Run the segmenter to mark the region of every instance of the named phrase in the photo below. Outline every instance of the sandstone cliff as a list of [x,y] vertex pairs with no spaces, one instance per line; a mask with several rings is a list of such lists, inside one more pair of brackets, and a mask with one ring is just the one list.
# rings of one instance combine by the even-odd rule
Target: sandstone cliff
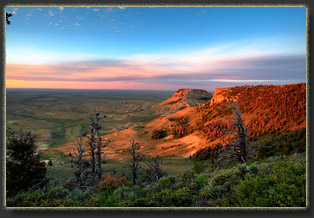
[[231,100],[235,100],[238,98],[234,97],[231,99],[227,97],[227,93],[232,90],[230,89],[232,88],[216,88],[213,96],[211,99],[210,104],[211,106],[217,103],[219,103],[225,100],[227,101]]
[[179,89],[174,93],[172,97],[158,104],[157,107],[163,111],[174,112],[188,108],[194,107],[203,104],[207,102],[209,102],[212,97],[212,94],[204,90],[198,89]]

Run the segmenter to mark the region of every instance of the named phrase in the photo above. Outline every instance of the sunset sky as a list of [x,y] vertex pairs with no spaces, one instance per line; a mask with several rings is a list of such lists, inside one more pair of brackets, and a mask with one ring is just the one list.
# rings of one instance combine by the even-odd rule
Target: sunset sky
[[175,90],[181,88],[198,88],[212,91],[216,88],[239,85],[276,84],[285,84],[306,82],[306,7],[301,7],[7,7],[7,12],[12,14],[10,25],[6,25],[6,88],[49,88],[72,89],[132,89]]

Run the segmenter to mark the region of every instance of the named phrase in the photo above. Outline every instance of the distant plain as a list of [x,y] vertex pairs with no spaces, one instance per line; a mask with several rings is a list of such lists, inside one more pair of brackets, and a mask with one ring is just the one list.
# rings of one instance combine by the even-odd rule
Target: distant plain
[[[53,160],[53,167],[48,167],[47,176],[55,177],[60,183],[64,183],[67,179],[72,177],[74,170],[71,166],[68,154],[60,151],[64,145],[75,142],[75,136],[78,135],[81,128],[88,131],[89,127],[89,122],[88,113],[93,113],[94,107],[108,117],[103,120],[101,134],[106,135],[127,128],[131,125],[135,125],[140,126],[153,120],[161,115],[155,110],[151,110],[152,106],[171,97],[175,91],[158,91],[124,90],[75,90],[31,89],[6,89],[6,126],[8,130],[13,132],[18,133],[21,128],[26,131],[30,131],[36,135],[36,140],[38,148],[42,153],[42,159]],[[180,157],[172,157],[164,157],[164,165],[169,173],[176,174],[183,173],[186,168],[193,166],[191,162]],[[108,161],[104,168],[116,167],[119,176],[128,174],[129,170],[124,160],[122,161],[108,159]]]

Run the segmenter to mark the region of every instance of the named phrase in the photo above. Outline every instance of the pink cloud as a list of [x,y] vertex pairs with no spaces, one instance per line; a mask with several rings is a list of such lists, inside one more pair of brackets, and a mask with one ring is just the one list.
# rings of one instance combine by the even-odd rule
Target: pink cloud
[[50,16],[54,16],[54,15],[53,11],[49,10],[48,9],[48,13]]
[[222,84],[228,85],[244,83],[260,83],[265,82],[274,83],[286,80],[296,81],[300,82],[305,81],[305,57],[296,55],[292,56],[284,55],[269,51],[265,52],[256,50],[243,48],[229,52],[227,46],[183,53],[158,55],[154,54],[141,54],[115,59],[103,59],[85,58],[74,61],[47,65],[7,64],[7,85],[12,88],[20,85],[21,87],[30,86],[32,81],[34,82],[34,88],[39,88],[40,81],[48,88],[61,87],[61,83],[65,85],[63,88],[75,87],[80,88],[98,88],[145,89],[162,89],[189,87],[200,88],[215,84],[217,85]]
[[110,7],[104,10],[106,12],[112,12],[114,10]]
[[199,15],[203,14],[207,12],[208,11],[204,10],[196,14]]

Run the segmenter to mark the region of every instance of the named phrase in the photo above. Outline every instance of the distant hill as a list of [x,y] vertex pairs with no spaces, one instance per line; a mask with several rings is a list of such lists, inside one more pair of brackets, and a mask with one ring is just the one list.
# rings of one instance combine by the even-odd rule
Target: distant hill
[[212,94],[204,90],[198,89],[179,89],[174,93],[172,97],[162,102],[155,106],[155,110],[160,110],[161,112],[172,113],[182,110],[191,108],[192,107],[198,106],[210,101],[212,97]]
[[[180,89],[169,99],[154,106],[154,110],[160,110],[161,115],[151,122],[141,125],[135,125],[127,129],[116,132],[106,136],[111,142],[107,148],[106,154],[109,158],[122,159],[129,154],[125,151],[130,145],[130,139],[133,137],[140,145],[139,151],[143,153],[147,156],[158,156],[174,155],[186,157],[210,146],[211,147],[221,143],[226,133],[225,131],[229,124],[224,115],[231,115],[231,112],[225,109],[227,101],[238,101],[240,110],[243,114],[245,124],[248,124],[249,135],[250,139],[270,133],[289,132],[295,130],[304,129],[306,126],[306,83],[283,85],[238,86],[229,88],[216,89],[214,95],[202,90]],[[163,132],[160,138],[152,137],[153,133],[157,131]],[[149,113],[149,111],[143,111],[143,113]]]
[[306,127],[306,83],[299,83],[301,84],[283,85],[270,85],[248,86],[240,86],[222,89],[218,89],[215,93],[210,103],[206,103],[195,109],[200,116],[198,123],[198,129],[202,130],[210,135],[209,126],[220,121],[221,124],[223,119],[223,114],[227,113],[223,108],[224,103],[231,100],[239,102],[239,106],[245,120],[249,127],[251,137],[262,135],[266,133],[283,132]]

